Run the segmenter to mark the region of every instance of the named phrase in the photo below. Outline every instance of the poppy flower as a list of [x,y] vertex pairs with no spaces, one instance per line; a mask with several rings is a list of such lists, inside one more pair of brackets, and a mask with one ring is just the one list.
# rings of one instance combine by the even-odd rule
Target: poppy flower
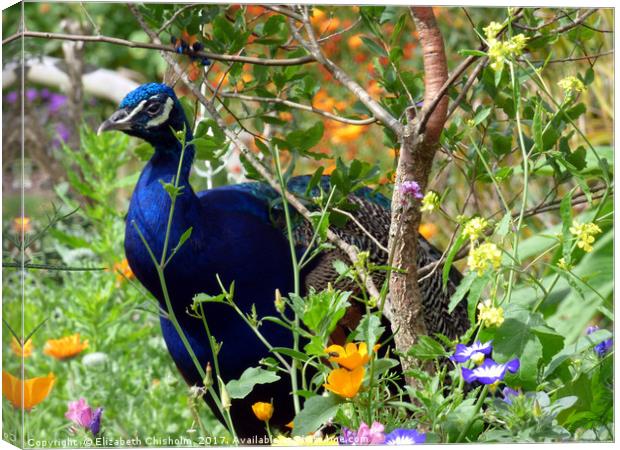
[[[344,347],[337,345],[332,345],[326,348],[324,351],[330,355],[329,361],[337,363],[346,369],[353,370],[364,365],[369,362],[370,358],[367,348],[366,342],[362,342],[357,345],[354,343],[349,343]],[[373,347],[373,352],[377,351],[379,347],[379,343]]]
[[32,230],[31,220],[27,215],[22,217],[15,217],[13,220],[13,231],[17,234],[21,234],[22,230],[25,234]]
[[55,376],[50,372],[47,376],[28,379],[24,381],[3,370],[2,373],[2,386],[3,396],[16,408],[22,408],[22,391],[23,393],[23,408],[28,411],[38,404],[45,400],[51,391],[55,381]]
[[264,421],[266,422],[270,420],[273,414],[274,409],[273,404],[264,402],[257,402],[252,405],[252,409],[254,413],[258,420]]
[[44,347],[44,353],[57,359],[62,360],[74,357],[88,347],[88,340],[81,341],[79,333],[77,333],[72,335],[63,337],[58,339],[51,339],[47,341]]
[[33,351],[33,346],[31,338],[23,345],[14,337],[13,337],[10,344],[12,350],[15,355],[26,358],[31,356]]
[[356,396],[361,386],[365,372],[365,368],[361,366],[352,371],[343,368],[335,369],[328,375],[327,382],[324,386],[327,389],[344,398],[352,398]]

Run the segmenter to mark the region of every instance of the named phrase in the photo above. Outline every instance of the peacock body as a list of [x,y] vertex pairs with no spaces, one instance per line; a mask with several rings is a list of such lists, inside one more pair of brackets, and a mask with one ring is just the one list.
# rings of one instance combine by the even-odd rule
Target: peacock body
[[[235,282],[235,303],[248,314],[254,304],[258,316],[276,315],[273,292],[277,289],[284,294],[294,290],[290,249],[278,193],[266,184],[256,182],[220,187],[197,193],[190,187],[189,176],[195,150],[190,144],[184,151],[172,131],[186,129],[186,143],[192,140],[192,134],[182,108],[172,89],[165,85],[150,83],[133,90],[121,103],[120,109],[101,125],[100,131],[115,129],[146,140],[153,145],[156,151],[143,170],[132,196],[127,217],[125,241],[126,256],[136,277],[159,301],[163,310],[167,309],[158,274],[143,239],[147,242],[158,261],[163,253],[171,199],[161,183],[169,183],[179,174],[178,184],[183,190],[174,207],[167,250],[168,255],[186,230],[192,228],[191,236],[167,264],[164,272],[172,309],[201,365],[205,367],[212,357],[203,322],[187,313],[197,293],[216,295],[222,292],[216,274],[225,287]],[[270,355],[266,348],[228,305],[209,303],[204,305],[210,331],[222,345],[218,356],[222,379],[238,379],[244,370]],[[279,428],[293,419],[290,381],[284,378],[275,384],[259,385],[244,400],[233,400],[231,414],[240,437],[264,436],[263,424],[254,418],[250,405],[258,401],[272,401],[276,405],[271,424]],[[450,337],[461,335],[468,327],[467,311],[461,305],[450,315],[447,310],[448,300],[462,276],[452,268],[447,289],[442,289],[440,274],[421,282],[426,323],[429,333],[440,332]],[[352,213],[358,222],[378,240],[382,247],[387,247],[390,214],[388,198],[363,187],[347,198],[356,207]],[[180,372],[189,385],[202,385],[201,377],[171,321],[163,314],[160,319],[162,331],[168,350]],[[320,253],[301,274],[303,289],[323,289],[338,277],[332,262],[347,259],[338,249]],[[386,264],[386,252],[351,220],[335,231],[345,241],[369,252],[371,260],[378,264]],[[261,326],[261,331],[274,347],[292,347],[292,338],[288,331],[268,321]],[[296,215],[295,248],[301,254],[311,242],[312,226]],[[417,265],[425,265],[439,258],[441,253],[420,236]],[[288,183],[289,190],[300,195],[305,193],[310,177],[294,177]],[[348,315],[343,320],[343,327],[353,328],[356,314]],[[329,178],[324,178],[320,183],[324,190],[329,190]],[[381,274],[377,274],[377,282],[382,283]]]

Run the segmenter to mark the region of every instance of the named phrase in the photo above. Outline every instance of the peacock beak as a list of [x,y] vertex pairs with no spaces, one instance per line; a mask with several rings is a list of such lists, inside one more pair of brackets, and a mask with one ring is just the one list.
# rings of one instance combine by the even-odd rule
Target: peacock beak
[[98,136],[105,131],[114,130],[128,130],[132,128],[131,118],[132,118],[127,109],[123,108],[116,111],[107,119],[103,122],[102,122],[97,131]]

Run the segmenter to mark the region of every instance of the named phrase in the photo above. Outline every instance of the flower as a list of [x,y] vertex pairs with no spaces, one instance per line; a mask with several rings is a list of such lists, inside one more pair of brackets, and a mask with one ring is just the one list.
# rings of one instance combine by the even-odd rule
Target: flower
[[439,196],[436,192],[432,191],[428,191],[424,196],[422,200],[422,206],[419,211],[426,211],[431,212],[438,208],[440,204],[440,200]]
[[575,235],[578,239],[577,244],[578,247],[583,249],[586,252],[591,252],[593,248],[591,244],[595,242],[595,235],[601,233],[602,231],[599,226],[591,222],[589,223],[582,224],[576,220],[574,220],[569,230],[571,234]]
[[419,185],[416,181],[408,180],[400,184],[399,189],[402,194],[411,196],[416,199],[421,199],[424,197],[422,193]]
[[421,444],[426,441],[426,433],[418,433],[417,430],[399,429],[395,429],[390,433],[386,436],[385,443],[387,445],[404,445]]
[[343,427],[342,433],[339,439],[339,443],[343,445],[376,445],[383,444],[385,440],[384,427],[381,423],[374,421],[370,427],[365,422],[361,422],[359,429],[356,431],[350,429],[346,427]]
[[363,45],[363,41],[361,38],[362,34],[356,34],[348,38],[347,43],[349,48],[353,50],[357,49],[361,46]]
[[380,422],[374,421],[370,427],[366,423],[362,422],[361,423],[356,436],[357,443],[364,445],[375,445],[384,443],[385,439],[384,431],[384,427]]
[[18,94],[17,91],[11,91],[5,95],[5,101],[12,104],[17,102],[18,98]]
[[27,233],[31,231],[32,229],[31,219],[27,215],[22,217],[14,217],[12,225],[13,231],[17,234],[21,234],[22,232]]
[[352,371],[346,369],[340,368],[332,370],[328,376],[327,381],[323,386],[327,389],[342,397],[348,398],[352,398],[356,396],[361,386],[365,372],[365,368],[361,366]]
[[483,29],[484,32],[487,40],[495,39],[497,35],[501,30],[503,26],[501,26],[503,25],[498,23],[493,21],[494,22],[490,22],[488,26]]
[[516,358],[504,364],[497,363],[491,359],[486,359],[480,366],[470,369],[462,366],[462,374],[465,381],[469,383],[476,381],[489,385],[493,384],[504,379],[507,370],[508,372],[514,373],[519,369],[520,365],[519,359]]
[[62,106],[64,106],[67,100],[66,96],[56,93],[52,93],[49,98],[49,100],[48,109],[50,113],[54,113],[60,110]]
[[[332,345],[326,348],[324,351],[330,355],[329,361],[334,362],[350,370],[354,370],[368,363],[370,359],[367,348],[366,342],[362,342],[357,345],[354,343],[349,343],[344,347],[337,345]],[[378,344],[373,347],[373,352],[376,352],[380,346]]]
[[80,334],[78,333],[71,335],[56,339],[51,339],[47,341],[44,347],[44,353],[57,359],[62,360],[74,357],[88,347],[88,340],[80,341]]
[[257,402],[252,405],[252,409],[257,419],[266,422],[270,420],[273,414],[274,409],[273,404],[264,402]]
[[572,264],[566,262],[564,257],[563,257],[559,259],[557,263],[558,268],[569,271],[573,268]]
[[306,436],[300,436],[286,437],[282,435],[275,437],[272,443],[273,446],[296,446],[300,447],[305,446],[327,446],[338,445],[338,441],[336,437],[330,436],[324,436],[326,437],[312,435]]
[[424,238],[429,239],[436,235],[438,230],[437,226],[433,223],[422,223],[419,227],[418,231]]
[[33,346],[32,341],[33,340],[29,339],[23,344],[14,337],[13,336],[10,345],[12,350],[14,354],[20,357],[26,358],[31,356],[33,351]]
[[[598,344],[594,347],[595,352],[597,353],[600,358],[606,355],[612,347],[613,343],[613,338],[608,339],[603,341]],[[586,329],[586,334],[589,335],[593,333],[598,330],[599,330],[599,326],[591,326]]]
[[481,217],[474,217],[467,222],[464,226],[463,233],[464,235],[469,237],[471,241],[478,239],[482,235],[484,231],[488,226],[488,222],[485,218]]
[[488,55],[491,62],[490,66],[494,70],[502,70],[505,63],[506,59],[515,57],[520,55],[525,47],[528,38],[522,34],[515,35],[509,41],[501,41],[496,38],[503,26],[495,22],[491,22],[484,30],[488,46]]
[[55,377],[53,373],[49,373],[47,376],[28,379],[24,381],[3,370],[2,373],[2,388],[3,396],[16,408],[22,408],[22,392],[23,394],[23,408],[28,411],[38,404],[45,400],[51,391],[55,381]]
[[584,84],[581,80],[574,76],[569,76],[562,79],[557,83],[559,87],[563,89],[566,97],[571,96],[576,93],[586,92],[586,88]]
[[491,300],[487,300],[483,302],[478,304],[479,316],[479,320],[482,321],[485,327],[491,327],[495,326],[499,327],[504,321],[503,308],[493,306]]
[[128,262],[127,257],[122,260],[114,264],[113,267],[114,272],[116,272],[116,279],[119,283],[127,279],[131,279],[135,277],[135,276]]
[[32,88],[28,89],[27,88],[25,95],[26,99],[28,102],[32,102],[36,100],[38,96],[38,92],[36,89]]
[[87,430],[90,430],[93,435],[97,435],[100,430],[100,425],[103,409],[100,407],[94,410],[89,406],[84,398],[81,398],[77,401],[68,402],[68,409],[65,415],[66,418],[81,427]]
[[477,247],[472,247],[469,254],[467,262],[470,270],[476,270],[479,276],[483,275],[486,270],[491,267],[498,269],[501,263],[501,252],[494,243],[485,242]]
[[101,352],[94,352],[90,353],[86,353],[82,359],[82,364],[87,367],[91,367],[98,366],[104,364],[108,359],[108,354]]
[[476,354],[489,355],[492,350],[492,341],[481,343],[480,341],[476,341],[471,346],[467,346],[463,344],[457,344],[454,355],[449,358],[453,361],[459,363],[463,363],[469,360]]
[[512,402],[511,397],[517,397],[521,395],[521,393],[519,390],[515,390],[509,387],[505,387],[502,391],[503,399],[504,402],[512,406]]

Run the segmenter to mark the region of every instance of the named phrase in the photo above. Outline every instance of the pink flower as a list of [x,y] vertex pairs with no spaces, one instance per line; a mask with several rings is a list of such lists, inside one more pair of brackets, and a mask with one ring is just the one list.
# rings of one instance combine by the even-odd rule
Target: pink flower
[[399,185],[399,189],[402,194],[410,196],[416,199],[422,199],[423,195],[421,189],[419,185],[416,181],[405,181]]
[[78,401],[68,402],[68,411],[65,413],[65,417],[79,426],[90,431],[95,435],[99,433],[101,417],[103,410],[101,407],[94,410],[89,406],[84,398],[80,398]]
[[385,442],[384,427],[380,422],[374,421],[370,427],[366,423],[362,422],[357,432],[357,443],[364,445],[373,445],[382,444]]

